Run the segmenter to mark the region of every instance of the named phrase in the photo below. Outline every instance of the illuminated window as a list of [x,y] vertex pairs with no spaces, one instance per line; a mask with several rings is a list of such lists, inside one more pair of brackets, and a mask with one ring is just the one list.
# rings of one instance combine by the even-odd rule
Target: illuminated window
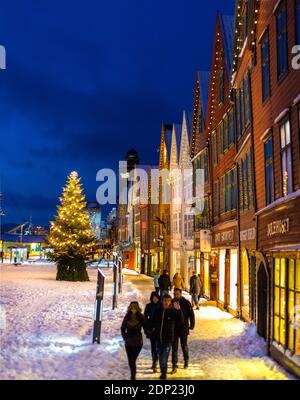
[[276,258],[275,261],[275,278],[274,282],[275,286],[274,291],[274,339],[283,345],[285,345],[286,324],[285,301],[286,294],[285,293],[286,260],[283,257],[282,259]]
[[246,250],[244,250],[242,256],[242,288],[243,292],[242,301],[243,306],[249,311],[249,263],[248,256]]
[[237,250],[231,250],[230,253],[230,307],[234,310],[238,309],[237,308]]
[[220,250],[219,263],[219,298],[223,303],[225,299],[225,292],[224,294],[225,288],[225,264],[226,254],[226,250]]
[[282,177],[283,196],[287,196],[289,194],[293,191],[293,187],[292,164],[292,158],[291,137],[290,122],[287,118],[280,126],[281,155]]
[[292,258],[287,259],[283,258],[276,258],[274,261],[274,340],[278,342],[293,353],[300,356],[300,316],[298,307],[300,307],[300,261]]

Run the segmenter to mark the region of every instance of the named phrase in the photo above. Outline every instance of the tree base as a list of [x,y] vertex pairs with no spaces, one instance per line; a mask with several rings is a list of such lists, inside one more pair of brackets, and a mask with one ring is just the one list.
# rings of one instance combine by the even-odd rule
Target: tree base
[[71,260],[67,260],[59,261],[57,263],[57,271],[56,280],[61,281],[79,281],[83,282],[85,281],[89,281],[89,277],[86,269],[86,265],[84,261],[85,260],[79,259],[80,260],[69,259]]

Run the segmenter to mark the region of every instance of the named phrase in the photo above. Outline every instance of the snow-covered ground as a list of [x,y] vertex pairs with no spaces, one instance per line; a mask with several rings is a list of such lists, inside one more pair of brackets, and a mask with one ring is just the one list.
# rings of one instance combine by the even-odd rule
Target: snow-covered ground
[[[152,288],[152,280],[147,277],[125,272],[123,292],[119,297],[117,310],[112,311],[112,269],[102,269],[106,276],[104,310],[102,327],[101,344],[91,345],[97,269],[92,267],[88,271],[91,281],[85,283],[57,282],[55,278],[56,268],[52,263],[19,266],[5,265],[0,267],[0,336],[1,344],[0,379],[127,379],[129,375],[126,356],[120,332],[120,325],[129,302],[137,299],[144,308]],[[286,379],[292,378],[265,354],[264,341],[257,336],[254,326],[248,325],[216,308],[203,306],[200,311],[196,311],[196,327],[190,336],[190,369],[184,370],[180,362],[178,373],[170,379]],[[138,379],[157,379],[159,375],[150,372],[151,359],[149,342],[146,338],[138,363]]]

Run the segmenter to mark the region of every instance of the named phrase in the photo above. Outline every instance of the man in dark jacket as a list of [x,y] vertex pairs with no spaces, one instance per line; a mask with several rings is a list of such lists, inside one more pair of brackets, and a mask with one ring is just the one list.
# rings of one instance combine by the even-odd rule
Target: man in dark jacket
[[195,270],[193,273],[193,275],[190,279],[190,293],[192,298],[192,302],[193,306],[196,306],[196,309],[199,310],[199,296],[201,293],[201,281],[199,277],[196,272]]
[[153,328],[154,336],[156,340],[156,345],[158,354],[161,373],[160,379],[166,379],[167,375],[167,368],[169,355],[171,348],[175,335],[175,327],[183,324],[183,314],[180,308],[179,302],[172,305],[172,299],[170,295],[164,295],[162,300],[162,304],[155,312],[153,318]]
[[188,368],[189,357],[189,353],[187,339],[188,341],[189,330],[194,329],[195,323],[195,316],[190,302],[182,296],[182,290],[178,288],[174,288],[174,295],[173,304],[179,304],[183,314],[183,324],[176,326],[175,332],[175,336],[172,347],[172,362],[173,368],[172,373],[176,373],[177,371],[179,339],[180,339],[181,346],[184,358],[184,368]]
[[155,291],[151,293],[150,299],[150,303],[147,304],[145,308],[144,315],[145,320],[144,329],[147,338],[150,339],[151,344],[152,362],[152,368],[154,373],[158,372],[157,371],[157,366],[158,356],[156,346],[156,342],[155,338],[153,334],[153,318],[155,311],[159,308],[160,304],[160,300],[159,296],[156,291]]
[[167,270],[164,270],[162,275],[159,277],[158,282],[160,290],[160,294],[161,298],[166,294],[169,294],[169,292],[171,289],[171,281],[169,276],[167,272]]

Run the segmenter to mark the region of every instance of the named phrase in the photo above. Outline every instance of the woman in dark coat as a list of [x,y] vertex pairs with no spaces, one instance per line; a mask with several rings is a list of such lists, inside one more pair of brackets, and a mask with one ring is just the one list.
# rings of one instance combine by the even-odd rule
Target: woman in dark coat
[[150,339],[151,344],[152,362],[152,369],[155,374],[157,372],[157,368],[158,356],[156,346],[156,341],[154,337],[153,330],[154,329],[152,319],[153,321],[153,315],[160,305],[160,298],[156,291],[155,291],[151,293],[150,299],[150,303],[147,304],[144,312],[145,324],[144,328],[146,335],[147,338]]
[[130,303],[128,310],[124,318],[121,328],[121,333],[123,338],[125,342],[125,347],[128,359],[128,363],[130,368],[131,374],[131,380],[136,380],[136,361],[141,350],[143,345],[142,329],[144,325],[144,317],[140,308],[138,302],[135,301]]

